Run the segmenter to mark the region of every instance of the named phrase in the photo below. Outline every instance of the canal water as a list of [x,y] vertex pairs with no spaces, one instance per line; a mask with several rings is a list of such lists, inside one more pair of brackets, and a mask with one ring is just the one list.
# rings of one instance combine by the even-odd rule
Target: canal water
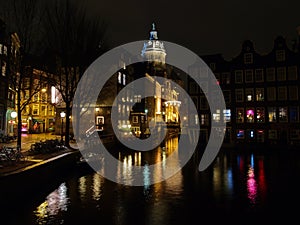
[[[46,224],[83,225],[105,224],[110,225],[179,225],[202,224],[270,224],[298,224],[300,219],[300,151],[287,149],[273,150],[271,148],[247,150],[239,149],[222,149],[212,164],[203,172],[198,172],[198,166],[203,150],[199,148],[182,170],[167,180],[154,184],[147,184],[146,180],[144,186],[132,186],[119,184],[106,179],[94,171],[88,166],[82,165],[64,173],[58,174],[57,180],[50,179],[47,186],[41,185],[39,193],[24,193],[24,196],[16,199],[12,196],[1,202],[1,224],[30,225]],[[177,138],[173,138],[167,141],[164,146],[159,146],[155,151],[147,152],[136,152],[115,148],[115,157],[124,162],[123,167],[119,168],[122,179],[134,179],[131,173],[131,166],[146,161],[164,160],[171,152],[176,151]]]

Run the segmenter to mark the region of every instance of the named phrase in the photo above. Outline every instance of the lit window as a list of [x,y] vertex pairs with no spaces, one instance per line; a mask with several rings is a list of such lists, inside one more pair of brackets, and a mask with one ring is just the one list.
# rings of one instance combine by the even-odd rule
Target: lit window
[[126,85],[126,76],[127,75],[123,74],[123,85]]
[[215,114],[214,112],[213,115],[213,120],[216,122],[220,122],[220,110],[216,110]]
[[256,101],[264,101],[264,88],[256,88]]
[[277,118],[277,116],[276,107],[268,107],[268,114],[269,122],[276,122]]
[[244,130],[237,130],[237,139],[244,139]]
[[246,89],[245,91],[246,97],[246,101],[253,101],[254,100],[253,96],[254,98],[254,93],[253,89]]
[[229,109],[225,109],[224,111],[223,109],[224,122],[230,122],[231,120],[231,110]]
[[118,72],[118,83],[121,84],[122,82],[122,76],[121,72]]
[[288,116],[287,107],[279,107],[279,122],[288,122]]
[[263,107],[260,107],[256,108],[256,114],[257,122],[260,123],[265,122],[265,109]]
[[253,123],[254,121],[254,109],[252,108],[248,108],[246,111],[246,121],[249,123]]
[[236,122],[239,123],[243,123],[244,121],[244,109],[242,108],[237,108],[236,113]]

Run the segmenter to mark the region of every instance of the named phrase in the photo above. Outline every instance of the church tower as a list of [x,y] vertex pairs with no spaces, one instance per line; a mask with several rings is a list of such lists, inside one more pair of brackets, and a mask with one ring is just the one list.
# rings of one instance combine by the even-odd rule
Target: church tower
[[152,23],[152,28],[150,32],[150,36],[148,41],[144,43],[144,44],[141,55],[145,61],[155,61],[158,63],[165,64],[166,52],[163,42],[158,39],[158,33],[155,27],[155,25],[156,24]]

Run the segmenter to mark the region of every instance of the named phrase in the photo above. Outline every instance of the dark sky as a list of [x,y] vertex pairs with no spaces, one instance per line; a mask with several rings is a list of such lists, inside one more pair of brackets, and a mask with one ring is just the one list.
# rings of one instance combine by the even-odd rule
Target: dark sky
[[175,43],[186,47],[200,55],[219,53],[223,54],[225,58],[230,58],[236,56],[240,51],[242,42],[247,39],[253,40],[255,49],[260,53],[266,53],[271,50],[275,37],[281,35],[286,38],[288,45],[291,45],[293,39],[297,38],[296,28],[300,23],[300,0],[208,0],[204,1],[198,0],[185,0],[177,1],[155,0],[157,1],[131,0],[116,1],[110,0],[106,1],[100,0],[72,0],[75,1],[87,2],[89,14],[105,19],[109,25],[108,35],[111,42],[114,46],[134,41],[148,39],[148,33],[151,27],[151,23],[155,21],[159,34],[159,39]]

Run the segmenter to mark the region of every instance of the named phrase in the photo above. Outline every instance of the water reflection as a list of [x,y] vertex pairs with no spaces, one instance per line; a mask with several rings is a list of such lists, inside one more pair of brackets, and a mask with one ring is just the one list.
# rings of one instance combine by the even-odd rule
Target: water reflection
[[[217,214],[222,213],[233,212],[237,215],[252,217],[254,213],[261,212],[267,207],[271,213],[277,199],[270,202],[268,188],[273,184],[272,191],[276,190],[275,181],[282,182],[279,178],[274,181],[274,168],[268,157],[262,154],[252,154],[248,152],[242,152],[224,151],[220,153],[210,168],[202,172],[198,171],[197,160],[193,158],[186,167],[165,181],[153,184],[149,183],[153,176],[162,176],[166,169],[163,163],[171,153],[176,155],[176,140],[170,139],[154,151],[150,152],[122,151],[116,153],[116,158],[123,163],[118,164],[116,170],[118,179],[124,179],[133,180],[135,176],[132,171],[132,165],[144,166],[142,170],[144,186],[128,186],[116,183],[106,179],[97,173],[91,172],[82,176],[69,180],[62,184],[53,192],[49,194],[44,202],[38,206],[34,212],[37,224],[94,224],[87,221],[97,221],[102,224],[163,224],[167,225],[190,224],[188,218],[201,219],[213,213]],[[156,161],[161,162],[162,166],[150,173],[149,166]],[[102,167],[106,170],[110,167]],[[66,194],[69,189],[69,196]],[[277,157],[275,161],[277,167]]]
[[64,220],[61,218],[60,220],[60,214],[68,209],[69,199],[67,196],[67,188],[65,183],[62,183],[57,189],[52,192],[47,196],[45,201],[38,206],[34,212],[35,215],[37,219],[35,220],[40,224],[60,224],[60,222]]

